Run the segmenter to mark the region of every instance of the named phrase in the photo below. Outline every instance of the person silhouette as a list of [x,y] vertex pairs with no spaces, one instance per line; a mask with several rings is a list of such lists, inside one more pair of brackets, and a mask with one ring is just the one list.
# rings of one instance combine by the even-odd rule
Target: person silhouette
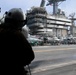
[[10,9],[8,12],[7,11],[4,19],[4,23],[0,25],[0,45],[1,61],[1,65],[0,63],[1,69],[1,74],[14,75],[14,74],[19,75],[24,75],[25,71],[24,66],[29,65],[27,64],[32,64],[30,63],[34,60],[35,56],[34,52],[31,46],[28,41],[27,41],[25,37],[22,33],[21,30],[23,26],[24,26],[26,21],[25,21],[22,9],[20,8],[14,8]]

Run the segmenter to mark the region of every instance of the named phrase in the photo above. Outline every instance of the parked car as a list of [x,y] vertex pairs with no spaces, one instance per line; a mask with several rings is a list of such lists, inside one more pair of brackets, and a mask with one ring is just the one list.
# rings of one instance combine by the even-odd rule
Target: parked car
[[64,37],[61,41],[61,44],[68,44],[68,40],[65,38]]
[[51,45],[59,45],[60,43],[60,39],[56,38],[58,37],[53,37],[51,41],[50,42]]
[[61,43],[62,44],[76,44],[76,39],[74,38],[66,38],[62,40]]
[[40,39],[33,37],[28,37],[27,39],[28,41],[32,46],[43,45],[43,41]]

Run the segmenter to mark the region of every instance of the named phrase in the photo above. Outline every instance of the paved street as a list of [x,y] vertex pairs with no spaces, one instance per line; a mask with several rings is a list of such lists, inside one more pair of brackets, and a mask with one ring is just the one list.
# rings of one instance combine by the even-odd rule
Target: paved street
[[[43,46],[33,47],[34,53],[35,51],[35,56],[36,56],[34,61],[30,64],[31,70],[33,74],[34,75],[35,74],[36,75],[40,75],[38,74],[43,75],[44,74],[45,75],[49,75],[55,70],[55,69],[59,71],[59,70],[55,68],[58,68],[64,67],[63,70],[61,70],[64,71],[64,68],[66,72],[65,72],[62,74],[61,73],[61,71],[59,72],[60,74],[57,74],[58,73],[55,74],[51,74],[54,75],[70,75],[66,73],[70,73],[71,74],[70,72],[74,72],[71,70],[75,69],[72,67],[76,66],[76,46],[74,45],[61,45],[59,46]],[[67,68],[63,66],[70,65],[72,65],[73,64],[75,65],[71,67],[73,68],[69,71],[69,67],[71,66],[68,66],[68,71],[65,69]],[[50,69],[51,70],[54,70],[52,71],[51,72],[50,74]],[[76,70],[75,71],[76,73]]]
[[73,65],[68,65],[63,67],[59,67],[54,69],[47,70],[35,73],[31,73],[34,75],[76,75],[76,64],[71,64]]

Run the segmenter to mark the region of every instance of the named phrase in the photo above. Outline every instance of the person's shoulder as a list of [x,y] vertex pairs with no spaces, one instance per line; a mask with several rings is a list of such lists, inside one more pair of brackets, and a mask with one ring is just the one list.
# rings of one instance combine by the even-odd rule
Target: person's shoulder
[[15,36],[19,37],[19,38],[27,40],[26,39],[24,35],[23,35],[21,31],[18,31],[14,32]]

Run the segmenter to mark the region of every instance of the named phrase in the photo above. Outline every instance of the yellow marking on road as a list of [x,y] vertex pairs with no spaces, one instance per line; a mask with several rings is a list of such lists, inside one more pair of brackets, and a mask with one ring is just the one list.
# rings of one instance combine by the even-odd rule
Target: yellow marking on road
[[47,52],[58,51],[63,51],[61,50],[65,51],[63,50],[69,50],[76,49],[76,48],[59,48],[61,49],[57,49],[51,50],[52,49],[48,50],[34,50],[34,52]]

